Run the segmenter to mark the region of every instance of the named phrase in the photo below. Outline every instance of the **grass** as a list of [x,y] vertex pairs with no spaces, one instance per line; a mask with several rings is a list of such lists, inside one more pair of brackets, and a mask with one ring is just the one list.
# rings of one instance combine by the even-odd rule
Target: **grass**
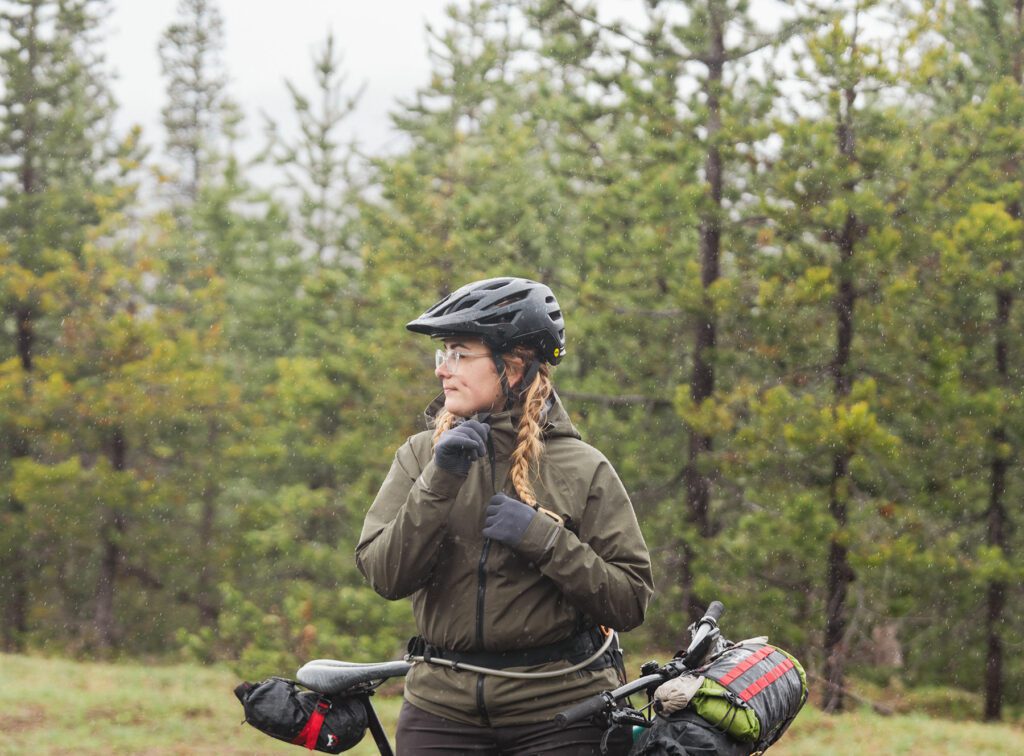
[[864,754],[928,754],[934,756],[970,753],[1000,755],[1024,752],[1024,729],[1014,725],[945,720],[918,713],[882,716],[866,708],[837,716],[826,715],[811,706],[804,708],[785,736],[770,752],[774,756],[807,756],[825,754],[837,756],[860,756]]
[[[243,711],[231,691],[239,679],[227,670],[185,666],[144,666],[137,664],[102,664],[0,654],[0,754],[293,754],[303,753],[294,746],[278,742],[241,723]],[[1024,753],[1024,730],[1019,723],[994,725],[944,719],[913,712],[884,717],[866,708],[837,716],[827,716],[808,705],[779,744],[771,749],[773,756],[892,754],[993,754]],[[393,743],[394,722],[400,705],[399,691],[392,688],[392,694],[373,699]],[[371,756],[377,752],[370,734],[349,754]]]

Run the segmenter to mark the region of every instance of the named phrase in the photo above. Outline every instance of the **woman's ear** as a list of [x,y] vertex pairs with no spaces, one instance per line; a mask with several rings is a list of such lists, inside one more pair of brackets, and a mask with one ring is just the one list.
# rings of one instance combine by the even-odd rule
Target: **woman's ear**
[[515,389],[522,381],[524,374],[524,366],[519,360],[506,360],[505,365],[506,377],[510,388]]

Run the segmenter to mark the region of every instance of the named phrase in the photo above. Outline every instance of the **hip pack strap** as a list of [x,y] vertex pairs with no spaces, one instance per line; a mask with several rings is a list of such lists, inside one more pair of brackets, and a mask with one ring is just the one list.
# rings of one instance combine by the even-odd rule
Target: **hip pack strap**
[[[458,664],[467,664],[494,669],[533,666],[558,661],[579,662],[594,654],[601,646],[600,640],[595,643],[595,635],[601,631],[595,629],[586,631],[561,641],[537,647],[500,652],[457,652],[441,648],[428,644],[420,637],[413,638],[410,642],[409,649],[410,653],[423,656],[426,661],[433,659],[443,659]],[[586,668],[589,670],[599,670],[612,666],[615,662],[610,651]]]

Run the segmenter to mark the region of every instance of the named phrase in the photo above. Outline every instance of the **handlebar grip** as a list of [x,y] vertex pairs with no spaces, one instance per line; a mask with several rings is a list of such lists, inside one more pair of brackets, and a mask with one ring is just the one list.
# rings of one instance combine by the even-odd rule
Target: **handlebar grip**
[[601,693],[585,700],[556,715],[553,720],[558,728],[562,729],[571,724],[597,715],[613,703],[607,693]]
[[717,626],[719,620],[724,612],[724,605],[719,601],[712,601],[705,613],[705,614],[702,620],[706,619],[712,621]]

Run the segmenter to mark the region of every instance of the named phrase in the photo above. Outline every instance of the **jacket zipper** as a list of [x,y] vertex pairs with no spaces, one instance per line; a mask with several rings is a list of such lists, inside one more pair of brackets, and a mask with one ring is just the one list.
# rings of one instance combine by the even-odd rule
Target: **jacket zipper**
[[486,726],[490,727],[490,720],[485,703],[484,694],[485,676],[481,674],[477,674],[477,688],[476,693],[478,710]]
[[[476,645],[478,649],[483,650],[484,605],[486,586],[486,563],[490,549],[491,543],[490,539],[485,538],[482,547],[477,572],[478,582],[476,616]],[[496,494],[495,452],[492,438],[488,434],[487,443],[488,458],[491,468],[492,488]]]
[[484,598],[485,600],[486,578],[485,564],[489,553],[491,543],[490,539],[485,539],[483,545],[478,566],[478,581],[476,623],[476,644],[479,649],[483,651]]
[[[483,650],[484,606],[486,586],[486,563],[490,549],[491,543],[490,539],[485,538],[483,544],[477,570],[478,583],[476,613],[476,645],[478,649]],[[478,675],[477,682],[477,703],[479,712],[485,722],[489,722],[488,716],[484,699],[484,675]],[[488,433],[487,443],[488,459],[490,464],[492,481],[492,489],[496,494],[495,452],[492,439]]]

